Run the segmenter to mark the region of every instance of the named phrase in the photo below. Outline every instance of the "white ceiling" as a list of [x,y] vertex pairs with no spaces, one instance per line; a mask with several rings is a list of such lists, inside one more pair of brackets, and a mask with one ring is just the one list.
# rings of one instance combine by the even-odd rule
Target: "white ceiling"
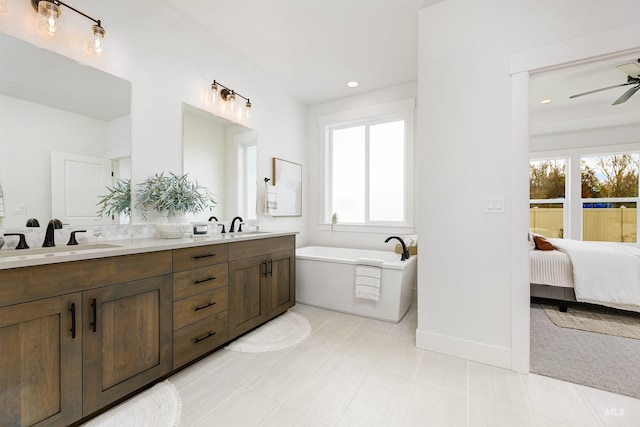
[[[0,94],[83,115],[105,121],[109,121],[130,114],[130,86],[129,82],[50,51],[35,46],[6,34],[0,33],[0,57],[4,65],[0,67]],[[97,104],[96,99],[102,100]]]
[[[306,105],[311,105],[364,92],[417,80],[418,10],[442,0],[244,0],[240,1],[220,0],[177,0],[170,3],[173,11],[192,22],[212,37],[223,42],[249,59],[258,67],[278,81],[294,97]],[[361,84],[355,89],[347,88],[346,83],[353,80]]]
[[[633,86],[625,86],[606,90],[572,99],[570,96],[627,82],[627,74],[615,66],[631,62],[637,63],[640,52],[632,52],[600,60],[532,75],[530,82],[530,129],[533,134],[629,124],[640,123],[640,91],[623,104],[613,106],[612,103]],[[544,99],[552,99],[550,104],[539,104]]]
[[[199,28],[194,34],[205,34],[228,45],[277,81],[294,97],[307,106],[360,93],[418,80],[417,60],[418,10],[442,0],[172,0],[165,3],[172,13]],[[569,95],[624,82],[627,76],[614,65],[638,59],[640,51],[603,60],[537,74],[531,80],[530,105],[532,116],[532,129],[553,128],[560,121],[610,120],[619,121],[640,120],[640,91],[623,105],[610,106],[628,87],[613,89],[571,100]],[[21,64],[22,68],[0,67],[0,93],[11,95],[13,91],[23,94],[31,92],[33,97],[64,86],[62,76],[68,74],[61,62],[53,66],[44,65],[41,58],[31,60],[25,56],[9,58],[12,48],[1,45],[4,64]],[[96,91],[96,86],[86,87],[77,79],[72,86],[78,91],[58,98],[70,102]],[[113,117],[121,113],[96,111],[89,114],[97,117]],[[345,83],[354,79],[361,84],[355,89],[348,88]],[[554,102],[543,106],[538,101],[548,97]],[[41,89],[34,83],[55,81]],[[59,61],[57,55],[50,53],[51,61]],[[44,69],[50,70],[45,78],[40,72]],[[114,90],[105,84],[107,95]],[[58,75],[51,74],[51,70],[62,70]],[[34,47],[34,52],[49,52]]]

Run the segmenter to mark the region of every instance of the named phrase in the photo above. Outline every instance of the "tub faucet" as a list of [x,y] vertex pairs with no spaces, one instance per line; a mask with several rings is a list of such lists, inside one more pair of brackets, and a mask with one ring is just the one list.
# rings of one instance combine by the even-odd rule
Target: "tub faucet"
[[230,226],[229,232],[234,232],[235,230],[234,228],[236,220],[239,220],[240,222],[238,230],[238,232],[242,232],[242,228],[243,220],[240,216],[237,216],[233,218],[233,219]]
[[397,236],[390,236],[385,240],[385,244],[386,243],[393,239],[397,239],[400,243],[402,247],[402,250],[401,261],[404,261],[410,258],[410,255],[405,243],[402,238],[401,238]]
[[46,232],[44,241],[42,247],[55,247],[54,232],[55,229],[62,229],[62,222],[57,219],[53,219],[49,221]]

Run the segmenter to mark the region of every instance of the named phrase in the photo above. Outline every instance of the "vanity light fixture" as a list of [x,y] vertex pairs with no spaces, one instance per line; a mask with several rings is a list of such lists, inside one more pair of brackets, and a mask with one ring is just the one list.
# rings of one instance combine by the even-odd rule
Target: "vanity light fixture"
[[244,113],[245,119],[250,119],[250,112],[252,105],[249,99],[233,90],[214,80],[211,87],[209,98],[209,102],[212,106],[216,103],[218,98],[226,102],[227,109],[232,113],[235,112],[237,104],[236,97],[239,97],[245,100],[245,106]]
[[92,36],[87,45],[87,49],[91,52],[97,55],[102,55],[104,48],[104,37],[106,33],[105,29],[101,26],[101,21],[95,19],[67,4],[58,0],[30,0],[32,6],[39,16],[38,28],[47,34],[54,35],[60,31],[61,25],[62,6],[63,6],[81,15],[95,23],[92,27]]

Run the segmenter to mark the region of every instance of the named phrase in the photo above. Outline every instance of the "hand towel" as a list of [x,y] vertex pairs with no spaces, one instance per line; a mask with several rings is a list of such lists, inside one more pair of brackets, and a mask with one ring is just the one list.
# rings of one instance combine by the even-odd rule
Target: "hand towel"
[[354,285],[355,296],[358,298],[379,301],[380,297],[381,274],[383,261],[377,259],[359,258],[356,262]]
[[277,190],[276,186],[265,184],[266,188],[265,199],[265,204],[264,213],[267,215],[277,215]]
[[4,217],[5,215],[4,202],[2,189],[0,186],[0,217]]

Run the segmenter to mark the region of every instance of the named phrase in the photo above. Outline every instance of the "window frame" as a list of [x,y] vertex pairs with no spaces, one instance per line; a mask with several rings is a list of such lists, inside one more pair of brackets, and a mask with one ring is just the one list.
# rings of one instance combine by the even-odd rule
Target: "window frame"
[[[321,116],[318,121],[320,142],[319,164],[321,195],[319,229],[323,231],[392,232],[409,234],[414,232],[414,201],[415,197],[413,177],[414,127],[415,101],[413,97],[388,103],[375,105],[328,115]],[[370,126],[404,119],[404,221],[370,221],[369,216],[369,162],[368,135]],[[332,175],[331,171],[332,155],[332,144],[331,137],[333,131],[358,126],[364,124],[367,143],[365,154],[365,223],[341,223],[338,217],[338,224],[331,224],[332,210]]]
[[[589,146],[554,150],[529,151],[529,161],[537,161],[547,159],[567,158],[566,186],[565,199],[565,214],[564,219],[565,227],[564,238],[583,240],[583,204],[598,199],[583,199],[581,191],[581,158],[586,157],[603,156],[610,155],[640,152],[640,142],[633,143]],[[640,228],[640,193],[637,199],[636,226]],[[637,239],[637,243],[619,242],[611,242],[609,243],[629,244],[636,245],[640,244],[640,239]],[[626,197],[624,201],[633,201]],[[530,200],[530,204],[534,202]]]
[[565,198],[535,199],[529,199],[529,206],[536,204],[562,204],[563,214],[563,236],[570,235],[571,229],[571,224],[570,220],[572,207],[570,202],[571,174],[571,159],[568,155],[557,155],[545,156],[530,157],[529,164],[533,162],[554,161],[563,160],[565,163]]

